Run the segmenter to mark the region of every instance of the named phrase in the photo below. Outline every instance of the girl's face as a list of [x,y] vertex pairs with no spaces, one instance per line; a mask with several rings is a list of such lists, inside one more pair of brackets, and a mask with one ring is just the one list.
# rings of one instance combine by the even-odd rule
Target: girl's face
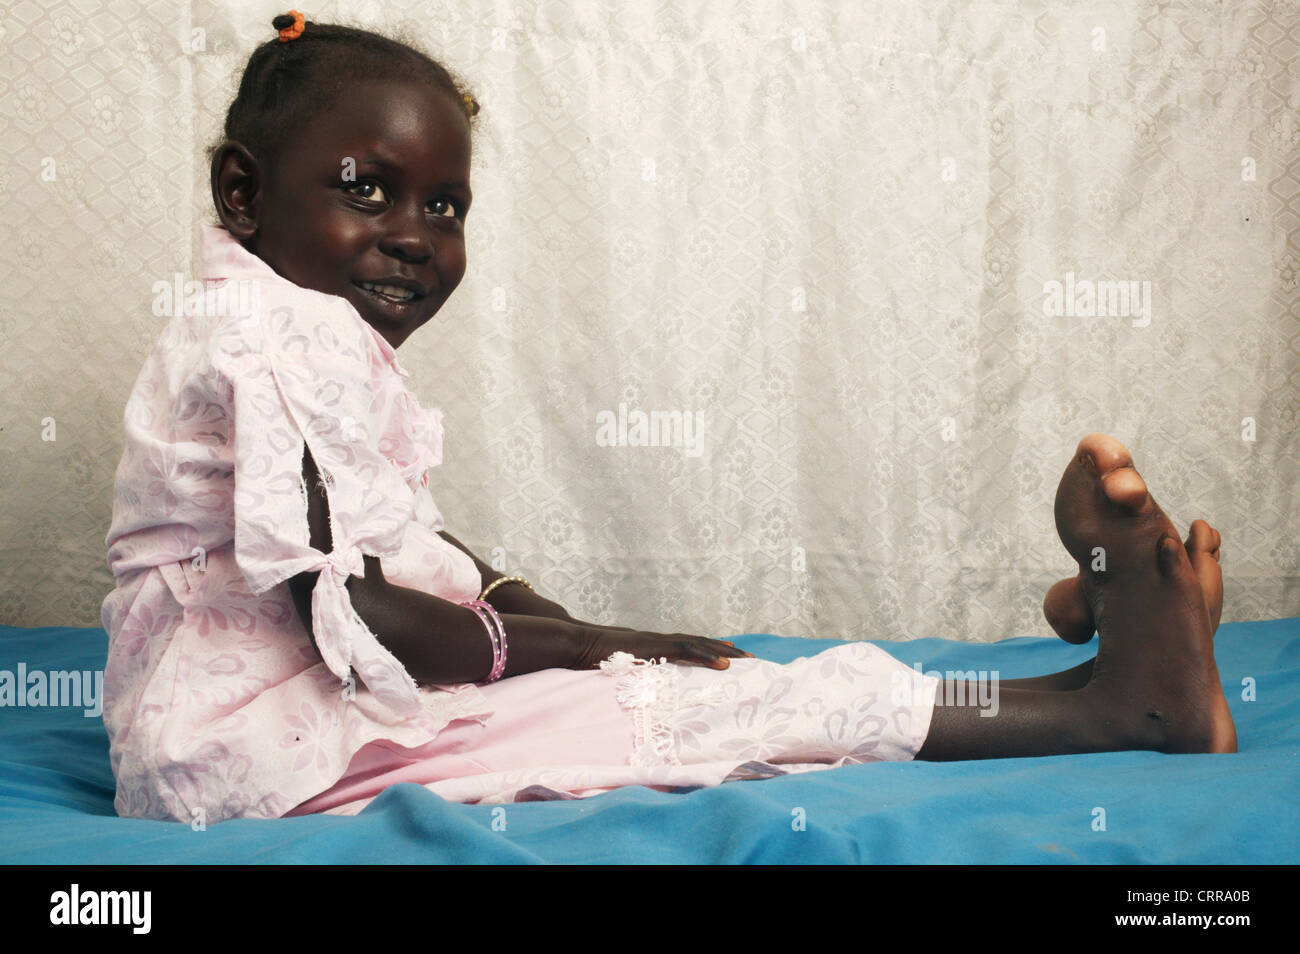
[[468,120],[450,96],[421,83],[377,79],[344,91],[335,107],[317,117],[283,149],[273,168],[258,167],[262,176],[247,213],[255,230],[243,243],[282,276],[301,286],[345,298],[395,349],[434,315],[460,283],[466,269],[465,220],[472,197],[469,184],[471,148]]

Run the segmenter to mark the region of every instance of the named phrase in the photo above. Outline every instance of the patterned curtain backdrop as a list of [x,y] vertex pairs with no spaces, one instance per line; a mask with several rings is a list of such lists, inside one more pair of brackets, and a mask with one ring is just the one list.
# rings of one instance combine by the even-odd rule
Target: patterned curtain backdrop
[[[1049,633],[1040,599],[1072,567],[1054,532],[1052,501],[1059,473],[1082,435],[1101,430],[1123,439],[1179,529],[1204,516],[1223,531],[1227,621],[1300,615],[1299,413],[1300,373],[1300,7],[1294,2],[1072,0],[901,2],[385,0],[312,6],[308,19],[348,22],[406,36],[443,61],[480,100],[465,281],[441,314],[401,350],[423,403],[446,410],[446,457],[431,484],[451,530],[493,564],[525,575],[580,617],[660,630],[891,639],[932,636],[974,640]],[[153,282],[193,273],[196,225],[213,220],[205,159],[252,46],[273,35],[269,2],[6,2],[0,21],[0,189],[7,240],[0,319],[0,624],[95,624],[110,581],[104,551],[127,392],[163,320],[151,312]]]

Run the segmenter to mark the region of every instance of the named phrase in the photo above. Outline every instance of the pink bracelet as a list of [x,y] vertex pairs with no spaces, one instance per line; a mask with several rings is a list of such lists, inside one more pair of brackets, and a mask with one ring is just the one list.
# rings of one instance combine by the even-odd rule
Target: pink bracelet
[[493,670],[489,675],[489,681],[495,681],[503,677],[507,659],[507,640],[503,621],[495,608],[489,603],[485,601],[478,601],[482,610],[492,619],[495,624],[499,640],[499,658],[495,658]]
[[489,683],[501,678],[505,669],[507,657],[507,645],[504,624],[494,607],[486,601],[475,599],[459,604],[476,612],[486,628],[493,651],[493,663],[490,673],[485,681]]
[[493,662],[489,674],[483,681],[492,682],[501,658],[500,641],[493,623],[482,609],[477,605],[478,601],[467,601],[459,605],[469,609],[477,615],[487,631],[493,654]]

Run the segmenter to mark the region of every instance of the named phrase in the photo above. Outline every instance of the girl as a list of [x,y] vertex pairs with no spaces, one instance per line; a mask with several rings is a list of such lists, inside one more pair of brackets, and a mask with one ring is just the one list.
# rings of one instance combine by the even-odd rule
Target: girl
[[[622,785],[693,786],[878,760],[975,758],[1143,748],[1171,751],[1235,751],[1235,737],[1210,642],[1222,601],[1217,532],[1199,520],[1183,546],[1118,443],[1100,434],[1083,439],[1057,490],[1057,529],[1082,572],[1049,592],[1044,611],[1062,637],[1081,643],[1100,630],[1098,658],[1065,673],[1002,683],[997,698],[916,673],[869,643],[848,644],[782,667],[755,658],[726,641],[580,622],[519,578],[497,574],[448,533],[429,493],[427,471],[441,461],[441,413],[422,408],[406,387],[394,352],[441,308],[465,274],[471,133],[478,106],[437,63],[407,46],[365,31],[307,22],[296,12],[274,19],[278,35],[252,53],[210,167],[218,225],[202,228],[203,275],[233,308],[193,308],[164,330],[129,397],[108,554],[117,585],[102,607],[110,642],[104,709],[120,815],[187,820],[357,812],[389,784],[414,780],[447,799],[469,802],[583,796]],[[1084,572],[1097,545],[1107,549],[1107,573]]]

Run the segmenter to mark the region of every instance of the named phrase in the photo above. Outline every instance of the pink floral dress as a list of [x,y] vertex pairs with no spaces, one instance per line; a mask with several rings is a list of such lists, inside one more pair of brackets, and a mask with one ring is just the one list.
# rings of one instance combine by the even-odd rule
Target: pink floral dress
[[[441,413],[422,409],[407,389],[392,348],[343,299],[303,289],[282,278],[220,228],[204,227],[202,268],[213,289],[227,282],[226,312],[235,311],[235,282],[248,282],[251,314],[182,314],[171,321],[152,350],[126,404],[126,448],[118,469],[108,559],[118,587],[103,602],[103,623],[110,637],[104,709],[120,815],[156,818],[278,817],[341,777],[355,751],[376,738],[411,746],[426,743],[454,719],[485,720],[492,710],[476,686],[419,687],[352,610],[344,584],[349,573],[362,573],[361,554],[380,556],[388,579],[456,602],[477,596],[482,580],[471,559],[437,535],[443,520],[427,489],[427,469],[441,462]],[[328,556],[310,547],[301,466],[306,442],[327,487],[335,546]],[[297,615],[285,581],[305,570],[320,570],[311,608],[319,655]]]
[[[927,733],[936,686],[870,644],[847,645],[785,667],[755,659],[736,660],[725,673],[673,665],[645,665],[619,653],[593,671],[547,670],[486,685],[419,686],[353,611],[344,583],[362,571],[362,554],[379,557],[389,581],[456,602],[477,597],[482,581],[472,560],[437,534],[444,522],[428,490],[427,470],[442,461],[441,411],[424,409],[409,391],[392,348],[345,300],[299,287],[283,278],[218,227],[202,231],[202,267],[209,293],[170,321],[147,359],[125,407],[126,447],[117,472],[108,558],[116,583],[101,612],[109,640],[103,713],[117,785],[115,808],[123,816],[189,821],[359,810],[388,785],[411,780],[458,802],[582,796],[622,785],[705,785],[861,761],[912,758]],[[329,497],[333,552],[311,548],[302,465],[304,444],[310,448]],[[315,649],[292,601],[286,581],[304,571],[321,571],[311,599]]]

